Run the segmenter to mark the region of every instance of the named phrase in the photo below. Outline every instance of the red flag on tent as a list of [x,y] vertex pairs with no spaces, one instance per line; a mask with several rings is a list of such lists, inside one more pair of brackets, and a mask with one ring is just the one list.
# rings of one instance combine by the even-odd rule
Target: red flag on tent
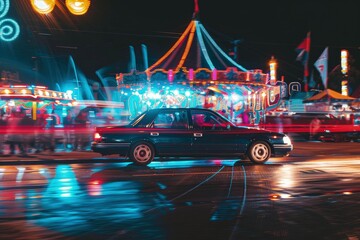
[[308,81],[307,79],[309,75],[308,66],[308,62],[310,50],[310,32],[308,32],[306,38],[299,44],[295,50],[298,54],[296,60],[302,62],[304,66],[304,84],[305,90],[307,93],[308,89]]
[[303,64],[305,69],[304,70],[304,74],[305,76],[309,76],[308,67],[307,68],[308,63],[310,48],[310,32],[308,32],[306,38],[297,46],[296,51],[298,54],[296,59],[297,61],[301,61]]

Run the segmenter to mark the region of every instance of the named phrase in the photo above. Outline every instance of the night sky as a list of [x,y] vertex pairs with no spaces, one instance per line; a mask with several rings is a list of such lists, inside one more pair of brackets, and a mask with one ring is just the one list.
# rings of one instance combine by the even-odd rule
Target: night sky
[[[137,53],[137,61],[141,62],[141,43],[147,46],[150,65],[163,55],[175,42],[191,21],[194,8],[193,0],[172,1],[158,0],[149,1],[93,0],[88,13],[83,16],[73,16],[62,6],[57,6],[50,16],[40,16],[33,11],[27,0],[11,0],[10,16],[18,21],[22,32],[18,39],[10,44],[1,42],[0,63],[5,66],[7,59],[14,59],[30,66],[34,65],[32,57],[36,56],[44,61],[51,58],[60,59],[71,55],[76,65],[90,78],[96,80],[95,70],[106,68],[110,75],[119,72],[128,72],[129,46],[134,46]],[[228,52],[232,47],[232,41],[240,40],[238,47],[238,63],[248,69],[261,69],[268,73],[268,62],[272,55],[278,60],[279,66],[278,72],[288,82],[302,80],[303,66],[296,59],[295,49],[306,36],[307,32],[311,30],[310,70],[325,47],[329,46],[329,71],[340,63],[340,50],[344,48],[349,50],[350,54],[355,61],[354,65],[359,66],[360,58],[360,17],[358,0],[279,0],[271,1],[257,0],[245,1],[233,0],[211,1],[199,0],[200,20],[207,30],[224,51]],[[45,69],[47,64],[40,64],[39,72]],[[58,5],[64,5],[64,0],[58,1]]]

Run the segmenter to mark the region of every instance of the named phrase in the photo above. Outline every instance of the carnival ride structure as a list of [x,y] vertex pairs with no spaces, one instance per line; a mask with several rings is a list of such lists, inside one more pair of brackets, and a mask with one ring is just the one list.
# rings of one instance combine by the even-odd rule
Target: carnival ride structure
[[133,118],[146,109],[165,106],[170,107],[207,107],[223,113],[233,120],[241,113],[251,113],[253,120],[258,123],[261,119],[260,115],[264,115],[266,111],[276,108],[279,104],[285,85],[277,84],[270,85],[269,76],[259,69],[249,70],[238,63],[222,50],[207,31],[199,19],[199,8],[196,0],[195,1],[195,8],[192,19],[180,37],[170,49],[159,59],[144,71],[138,71],[134,68],[130,73],[120,73],[115,76],[118,84],[117,89],[121,95],[125,97],[125,107],[129,112],[130,118]]

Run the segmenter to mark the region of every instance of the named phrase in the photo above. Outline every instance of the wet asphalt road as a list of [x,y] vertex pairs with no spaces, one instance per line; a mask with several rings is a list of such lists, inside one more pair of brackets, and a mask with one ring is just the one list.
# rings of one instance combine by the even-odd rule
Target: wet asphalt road
[[246,161],[211,159],[195,160],[191,159],[156,161],[146,167],[137,167],[126,161],[116,161],[117,156],[109,156],[109,164],[105,158],[91,155],[91,162],[85,159],[82,163],[70,160],[65,162],[66,157],[60,154],[49,161],[44,161],[33,164],[22,163],[10,165],[0,165],[0,239],[210,239],[360,239],[360,170],[360,143],[315,143],[296,143],[296,149],[288,158],[273,158],[265,165],[253,165]]

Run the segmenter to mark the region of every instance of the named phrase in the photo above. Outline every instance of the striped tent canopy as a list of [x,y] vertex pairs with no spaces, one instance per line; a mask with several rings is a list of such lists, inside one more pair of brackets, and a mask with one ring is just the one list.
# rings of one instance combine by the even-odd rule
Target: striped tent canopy
[[303,103],[318,102],[328,102],[326,101],[333,102],[350,102],[354,100],[355,100],[355,98],[343,95],[342,94],[330,89],[327,89],[311,97],[304,100],[303,99]]
[[192,20],[175,44],[156,62],[147,69],[146,72],[151,72],[157,69],[163,69],[167,71],[172,69],[176,72],[183,68],[192,69],[206,68],[212,70],[216,69],[219,70],[225,70],[231,66],[239,71],[247,72],[248,70],[236,62],[228,53],[224,52],[207,31],[200,21],[199,16],[199,9],[197,0],[195,0],[195,9]]

